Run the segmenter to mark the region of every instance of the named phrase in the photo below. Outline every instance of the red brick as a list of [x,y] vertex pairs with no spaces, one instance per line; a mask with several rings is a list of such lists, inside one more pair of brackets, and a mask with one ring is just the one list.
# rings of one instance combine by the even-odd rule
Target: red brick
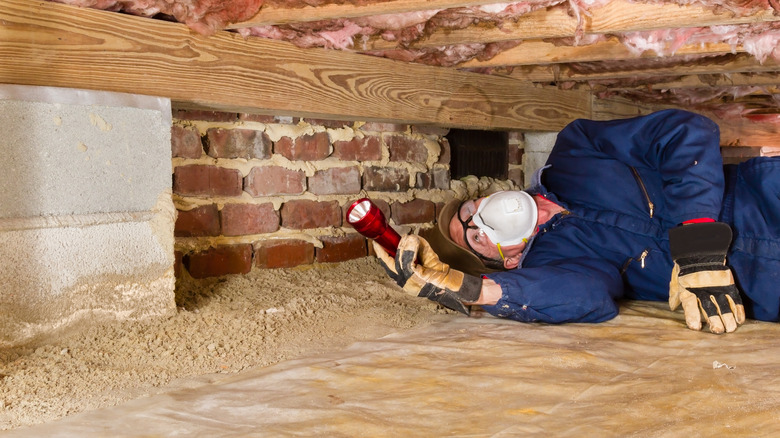
[[175,167],[173,178],[173,191],[179,195],[188,196],[239,196],[242,192],[242,177],[240,171],[236,169],[231,169],[205,165],[188,165]]
[[296,229],[307,229],[333,226],[337,227],[341,226],[341,209],[337,201],[321,202],[306,200],[295,200],[286,202],[282,205],[281,210],[282,226],[287,228]]
[[279,213],[273,209],[273,203],[265,203],[261,204],[225,204],[220,212],[222,228],[222,234],[225,236],[234,236],[267,233],[277,231],[280,227],[280,222]]
[[361,138],[356,137],[348,141],[345,140],[332,143],[334,148],[333,156],[341,160],[348,161],[377,161],[381,159],[382,153],[380,139],[374,136],[369,136]]
[[428,151],[422,139],[414,139],[404,136],[396,135],[386,137],[385,140],[390,153],[390,161],[400,161],[426,163],[428,157]]
[[442,138],[439,143],[440,147],[439,160],[438,158],[437,164],[450,164],[451,160],[451,146],[447,138]]
[[419,171],[416,175],[416,181],[414,186],[415,188],[428,190],[433,188],[433,178],[430,172],[424,173]]
[[524,148],[518,147],[514,145],[508,145],[508,154],[507,156],[508,160],[508,164],[518,164],[516,165],[522,164],[522,159],[524,155]]
[[218,210],[215,204],[201,206],[187,211],[178,211],[174,232],[175,236],[180,237],[215,236],[220,235],[220,223]]
[[260,166],[251,169],[244,182],[244,190],[252,196],[255,197],[284,194],[302,194],[305,190],[306,177],[304,172],[288,169],[278,166]]
[[298,137],[294,140],[288,137],[283,137],[274,144],[274,152],[284,156],[290,160],[304,160],[309,161],[320,160],[328,157],[330,153],[330,141],[327,132],[321,132],[310,135],[305,135]]
[[267,115],[244,113],[239,113],[238,117],[240,121],[246,121],[264,123],[276,123],[276,117],[271,115]]
[[449,168],[434,167],[432,171],[434,184],[434,188],[443,190],[447,190],[450,188],[451,178],[451,174]]
[[283,124],[297,124],[301,120],[297,117],[285,116],[273,116],[257,114],[242,113],[238,115],[240,121],[245,121],[263,123],[270,124],[268,123]]
[[[391,210],[390,206],[386,201],[379,199],[371,199],[372,203],[373,203],[380,209],[384,216],[387,221],[390,221],[391,217]],[[342,214],[343,226],[352,228],[352,225],[347,221],[346,217],[346,213],[349,207],[356,199],[355,199],[344,205]]]
[[180,251],[174,251],[174,274],[175,278],[180,278],[182,273],[182,263],[183,253]]
[[206,133],[205,145],[207,154],[212,157],[217,158],[243,158],[250,159],[252,158],[263,159],[271,158],[272,143],[270,139],[264,132],[250,129],[233,129],[211,128]]
[[354,167],[337,168],[333,168],[317,171],[313,176],[308,179],[308,190],[312,193],[317,195],[338,194],[355,194],[360,192],[361,188],[360,173],[358,167]]
[[389,192],[405,191],[409,189],[409,175],[407,169],[396,168],[369,167],[365,169],[363,176],[363,188],[368,191],[391,191]]
[[411,128],[411,132],[423,135],[437,136],[442,137],[449,133],[449,128],[433,126],[417,125],[412,125]]
[[207,121],[218,122],[233,122],[237,120],[237,114],[235,113],[199,110],[175,110],[173,113],[173,119],[188,120]]
[[326,236],[322,237],[323,247],[315,250],[315,255],[317,262],[324,263],[340,262],[353,259],[365,257],[367,254],[367,245],[366,238],[358,234],[349,234],[345,236]]
[[201,157],[203,150],[200,135],[196,128],[188,126],[173,125],[171,129],[172,157],[197,158]]
[[423,223],[435,222],[436,214],[435,204],[431,201],[420,199],[415,199],[405,203],[394,202],[391,206],[393,219],[398,224]]
[[216,277],[231,274],[245,274],[251,272],[252,262],[252,244],[242,244],[238,245],[219,246],[200,252],[187,254],[183,258],[183,264],[193,278],[199,278]]
[[375,132],[406,132],[408,128],[408,125],[400,124],[385,123],[375,122],[369,122],[360,127],[360,131]]
[[302,240],[290,239],[284,239],[282,240],[271,240],[258,243],[255,250],[255,254],[256,266],[260,268],[285,268],[308,264],[312,264],[314,260],[315,249],[313,244]]
[[304,118],[303,121],[312,125],[320,126],[331,129],[338,129],[350,126],[353,122],[345,121],[318,119]]
[[446,206],[447,202],[436,202],[435,205],[435,214],[438,222],[438,220],[439,214],[444,207]]

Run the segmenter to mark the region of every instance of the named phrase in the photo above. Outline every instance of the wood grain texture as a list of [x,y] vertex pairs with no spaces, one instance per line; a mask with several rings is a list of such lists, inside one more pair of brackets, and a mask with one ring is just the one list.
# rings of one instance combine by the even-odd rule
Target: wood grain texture
[[[491,59],[481,61],[476,58],[458,65],[459,68],[470,68],[564,63],[577,62],[589,62],[606,60],[626,60],[658,57],[654,51],[646,51],[640,55],[633,53],[615,38],[606,41],[580,46],[557,46],[551,43],[536,40],[526,41],[515,47],[499,53]],[[706,44],[694,44],[681,46],[675,51],[675,55],[704,55],[708,56],[744,52],[740,46],[734,49],[727,43],[708,43]]]
[[[725,120],[712,113],[696,111],[713,120],[720,127],[720,145],[726,147],[732,146],[773,147],[780,147],[780,124],[768,122],[763,123],[744,118],[732,118]],[[641,104],[622,98],[609,98],[605,99],[593,99],[593,118],[599,120],[607,120],[631,117],[647,114],[656,111],[674,107],[665,105],[651,104]]]
[[536,88],[510,78],[476,74],[394,61],[351,53],[313,49],[300,49],[288,43],[252,38],[245,39],[236,34],[224,31],[208,37],[193,34],[184,25],[46,2],[23,0],[4,0],[0,5],[0,83],[95,89],[167,97],[184,107],[242,112],[352,120],[379,121],[469,128],[551,130],[559,129],[573,119],[590,116],[590,93]]
[[297,8],[263,7],[255,16],[248,20],[227,26],[228,29],[234,29],[268,25],[273,25],[334,19],[339,18],[350,18],[435,10],[473,6],[478,6],[495,3],[495,0],[391,0],[365,4],[354,4],[350,3],[336,4],[326,4],[315,7],[309,6]]
[[[626,69],[621,70],[614,66],[607,68],[600,68],[597,64],[592,71],[585,71],[583,67],[577,70],[571,68],[564,64],[525,66],[514,69],[508,76],[522,80],[536,82],[569,81],[584,81],[606,79],[639,78],[661,77],[665,76],[676,77],[691,75],[704,75],[742,73],[774,73],[780,69],[780,63],[771,59],[765,60],[762,64],[752,56],[743,53],[732,56],[728,55],[698,60],[694,63],[683,57],[667,57],[657,66],[646,66],[638,67],[629,63]],[[679,65],[674,63],[675,59],[680,61]]]
[[[590,15],[582,15],[582,33],[587,34],[603,34],[642,31],[671,28],[702,27],[720,25],[748,24],[769,21],[780,21],[780,15],[775,15],[771,9],[747,16],[736,16],[728,12],[718,13],[697,5],[680,6],[672,3],[653,4],[647,3],[633,3],[626,0],[614,0],[604,6],[590,10]],[[515,21],[508,21],[500,26],[476,25],[461,29],[440,29],[425,39],[414,43],[412,48],[434,47],[466,43],[483,43],[529,39],[574,37],[578,26],[578,18],[571,15],[566,7],[556,7],[545,10],[538,10],[522,16]],[[366,50],[388,49],[395,47],[394,43],[375,38],[367,44]]]

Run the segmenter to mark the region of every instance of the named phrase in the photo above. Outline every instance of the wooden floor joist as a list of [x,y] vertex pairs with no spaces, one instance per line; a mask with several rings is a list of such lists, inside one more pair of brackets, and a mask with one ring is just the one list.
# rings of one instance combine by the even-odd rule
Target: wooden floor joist
[[587,92],[537,89],[512,79],[406,63],[345,52],[298,48],[288,43],[241,36],[223,31],[211,36],[197,35],[181,24],[68,6],[51,2],[32,2],[24,0],[3,0],[0,7],[0,82],[105,90],[168,97],[184,106],[221,110],[353,120],[376,120],[403,123],[491,129],[557,130],[573,119],[590,116],[590,98]]
[[[436,47],[467,43],[484,43],[530,39],[559,38],[569,38],[577,36],[578,28],[584,34],[612,34],[672,28],[700,27],[758,23],[768,21],[780,21],[780,16],[769,10],[746,16],[737,16],[729,12],[715,13],[712,9],[696,5],[679,5],[672,3],[634,3],[627,0],[614,0],[606,5],[590,10],[588,15],[578,17],[570,13],[567,7],[560,7],[535,11],[521,16],[516,21],[508,21],[498,26],[486,24],[473,25],[462,29],[439,29],[427,37],[410,45],[414,48]],[[397,42],[387,41],[375,36],[366,44],[364,50],[382,50],[396,48]]]

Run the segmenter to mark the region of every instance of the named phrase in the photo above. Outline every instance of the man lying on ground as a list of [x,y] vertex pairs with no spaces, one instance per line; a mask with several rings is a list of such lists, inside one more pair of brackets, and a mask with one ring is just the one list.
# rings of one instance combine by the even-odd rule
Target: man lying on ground
[[475,200],[453,201],[440,210],[437,233],[427,239],[414,235],[403,236],[395,259],[374,243],[378,258],[392,278],[407,291],[467,314],[469,305],[480,305],[492,315],[527,322],[602,322],[618,315],[617,299],[668,300],[672,311],[682,304],[687,326],[699,331],[705,321],[713,333],[732,332],[748,318],[777,322],[780,312],[780,158],[754,158],[738,165],[722,166],[717,125],[705,117],[681,110],[667,110],[636,118],[610,121],[575,120],[561,131],[545,166],[534,177],[535,183],[526,190],[500,192]]

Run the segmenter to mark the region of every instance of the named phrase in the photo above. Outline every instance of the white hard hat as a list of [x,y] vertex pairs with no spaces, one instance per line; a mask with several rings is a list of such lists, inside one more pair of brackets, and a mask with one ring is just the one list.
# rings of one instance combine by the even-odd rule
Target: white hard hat
[[505,247],[518,244],[530,238],[536,228],[538,214],[536,204],[532,196],[524,191],[501,191],[493,194],[482,201],[473,217],[474,222],[490,239],[494,243]]

